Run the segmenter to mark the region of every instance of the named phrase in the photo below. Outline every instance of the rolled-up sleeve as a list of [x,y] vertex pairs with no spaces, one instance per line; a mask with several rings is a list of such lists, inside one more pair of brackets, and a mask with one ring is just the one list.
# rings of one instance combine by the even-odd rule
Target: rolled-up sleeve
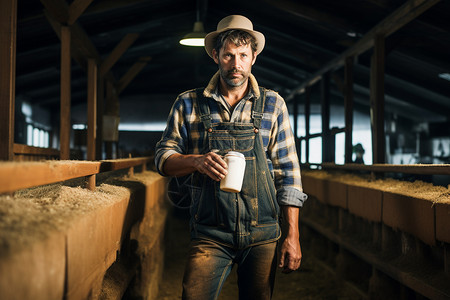
[[183,101],[178,97],[173,106],[169,114],[165,131],[163,133],[161,140],[157,143],[155,151],[155,165],[157,170],[161,175],[166,176],[163,171],[163,166],[166,160],[172,155],[176,153],[185,153],[186,147],[185,148],[186,136],[186,124],[183,117]]
[[283,99],[278,96],[274,117],[275,118],[271,134],[271,140],[268,148],[273,166],[273,170],[275,185],[277,192],[277,201],[279,205],[287,205],[301,207],[308,196],[303,192],[301,180],[300,168],[295,143],[295,139],[291,129],[287,107]]

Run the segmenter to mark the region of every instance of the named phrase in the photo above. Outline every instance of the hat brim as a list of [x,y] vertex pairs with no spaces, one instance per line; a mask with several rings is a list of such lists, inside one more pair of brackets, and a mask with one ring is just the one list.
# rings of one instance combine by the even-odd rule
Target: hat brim
[[265,44],[265,38],[263,34],[257,31],[249,30],[245,28],[225,28],[221,30],[214,31],[206,35],[204,40],[205,44],[205,49],[208,55],[212,58],[213,58],[212,51],[213,50],[216,37],[221,33],[228,30],[241,30],[247,32],[253,36],[256,40],[257,46],[256,52],[257,56],[263,49]]

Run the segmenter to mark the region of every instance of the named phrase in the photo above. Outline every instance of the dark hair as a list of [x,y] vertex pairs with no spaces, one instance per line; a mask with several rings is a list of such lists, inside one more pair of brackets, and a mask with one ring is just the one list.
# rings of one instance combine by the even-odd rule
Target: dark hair
[[226,42],[230,42],[239,47],[243,45],[250,45],[252,52],[257,52],[257,44],[256,40],[253,35],[247,32],[242,30],[232,29],[233,30],[228,30],[221,33],[217,36],[215,40],[214,48],[219,54],[219,51],[223,46]]

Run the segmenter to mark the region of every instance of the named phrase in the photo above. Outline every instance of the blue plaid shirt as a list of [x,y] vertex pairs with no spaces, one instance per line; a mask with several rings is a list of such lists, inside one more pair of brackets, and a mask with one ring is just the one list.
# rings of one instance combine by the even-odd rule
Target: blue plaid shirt
[[[260,130],[269,168],[271,170],[277,192],[277,200],[280,205],[291,205],[301,207],[307,198],[302,189],[299,163],[295,145],[295,141],[291,128],[287,109],[284,99],[277,93],[271,90],[267,90],[263,117]],[[196,95],[195,90],[190,90],[179,95],[174,103],[168,118],[167,125],[162,137],[156,147],[155,162],[158,172],[163,176],[163,165],[167,158],[175,153],[186,154],[201,154],[206,136],[205,130],[199,130],[201,123],[200,117],[196,114]],[[249,78],[249,92],[236,106],[232,112],[230,107],[218,91],[219,73],[217,72],[210,81],[204,92],[204,96],[211,99],[210,107],[212,122],[252,122],[251,116],[253,99],[258,98],[260,93],[257,81],[252,74]]]

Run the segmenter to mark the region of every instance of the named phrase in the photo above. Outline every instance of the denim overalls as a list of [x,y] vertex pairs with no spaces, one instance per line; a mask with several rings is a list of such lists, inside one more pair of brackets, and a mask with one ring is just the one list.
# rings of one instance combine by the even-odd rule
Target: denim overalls
[[219,150],[218,155],[224,155],[229,151],[238,151],[245,155],[246,165],[243,186],[240,193],[231,193],[220,190],[220,183],[213,180],[207,176],[197,172],[192,175],[192,190],[191,221],[191,237],[212,240],[226,246],[236,249],[242,249],[251,246],[278,240],[281,234],[279,222],[279,206],[276,200],[276,192],[273,179],[269,169],[260,131],[264,108],[265,96],[265,90],[261,88],[260,98],[254,100],[252,115],[253,123],[242,123],[232,122],[212,123],[208,101],[212,101],[203,96],[203,89],[197,89],[197,112],[200,116],[206,135],[204,146],[202,153],[207,153],[213,150]]

